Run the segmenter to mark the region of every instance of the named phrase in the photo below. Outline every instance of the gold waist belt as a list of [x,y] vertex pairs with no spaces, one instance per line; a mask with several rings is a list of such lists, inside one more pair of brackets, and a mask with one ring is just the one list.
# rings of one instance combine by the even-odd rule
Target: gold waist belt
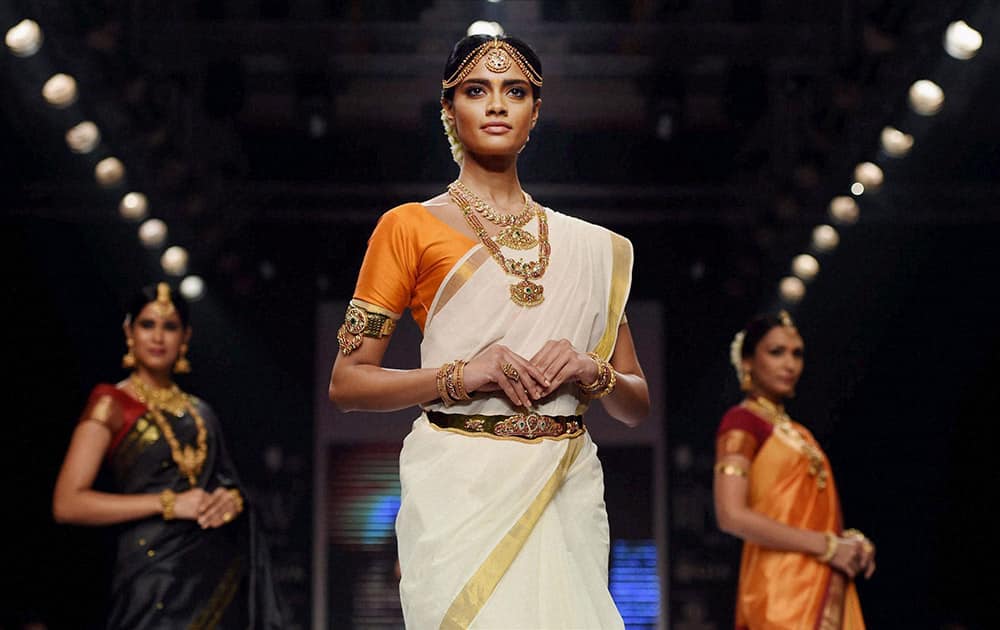
[[574,436],[583,433],[583,417],[578,415],[574,416],[547,416],[532,412],[526,414],[520,413],[509,416],[498,415],[494,416],[480,415],[449,414],[427,410],[426,415],[431,422],[439,427],[457,429],[470,433],[484,433],[499,437],[515,437],[527,439],[542,437]]

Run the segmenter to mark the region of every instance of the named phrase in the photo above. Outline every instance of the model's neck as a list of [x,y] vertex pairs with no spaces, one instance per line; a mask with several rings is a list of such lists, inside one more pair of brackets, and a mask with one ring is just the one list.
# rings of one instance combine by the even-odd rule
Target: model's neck
[[468,188],[488,202],[505,208],[520,205],[524,199],[516,168],[516,161],[506,157],[487,158],[484,163],[484,159],[471,156],[467,156],[460,173],[459,178]]
[[134,373],[135,377],[139,379],[148,385],[161,389],[170,387],[173,383],[170,377],[169,373],[150,370],[139,366]]

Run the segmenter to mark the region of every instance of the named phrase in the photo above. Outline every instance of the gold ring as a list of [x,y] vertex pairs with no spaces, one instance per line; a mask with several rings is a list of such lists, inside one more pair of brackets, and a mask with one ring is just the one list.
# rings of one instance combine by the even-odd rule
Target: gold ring
[[506,376],[511,380],[515,382],[519,382],[519,373],[510,362],[502,364],[501,369],[502,373]]
[[222,518],[223,522],[227,523],[231,521],[232,519],[232,513],[228,512],[225,512],[222,516]]

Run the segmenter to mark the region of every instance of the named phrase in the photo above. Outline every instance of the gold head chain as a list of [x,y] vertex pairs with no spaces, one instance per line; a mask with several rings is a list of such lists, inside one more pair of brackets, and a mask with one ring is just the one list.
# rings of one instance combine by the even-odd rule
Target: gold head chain
[[507,71],[512,64],[517,65],[520,70],[533,85],[542,87],[542,77],[516,48],[507,42],[495,37],[493,39],[485,42],[468,54],[450,78],[442,81],[442,89],[448,89],[461,83],[476,66],[482,58],[486,57],[485,67],[493,73],[502,73]]

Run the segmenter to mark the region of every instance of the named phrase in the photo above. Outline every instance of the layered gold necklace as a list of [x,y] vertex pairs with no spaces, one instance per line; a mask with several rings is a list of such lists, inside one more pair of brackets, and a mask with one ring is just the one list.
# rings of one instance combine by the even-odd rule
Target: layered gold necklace
[[[207,432],[205,422],[188,395],[181,391],[175,383],[166,388],[158,388],[148,384],[133,373],[130,382],[138,400],[144,404],[167,442],[171,451],[172,458],[183,476],[187,478],[191,487],[195,487],[207,456]],[[180,418],[185,412],[192,414],[196,427],[196,446],[187,445],[181,446],[168,420],[164,417],[163,411]]]
[[817,486],[821,490],[827,486],[827,471],[823,465],[824,459],[822,452],[802,435],[795,427],[783,406],[779,406],[764,398],[749,398],[743,403],[749,409],[772,424],[785,440],[806,456],[809,462],[809,474],[815,477]]
[[[525,210],[517,215],[497,213],[491,206],[458,180],[448,186],[449,197],[460,208],[467,223],[502,269],[508,274],[520,277],[521,281],[509,287],[511,300],[518,305],[528,307],[540,305],[544,300],[544,288],[532,280],[539,280],[547,269],[551,252],[548,236],[546,212],[525,193]],[[520,250],[532,249],[537,244],[540,256],[537,261],[507,259],[500,250],[501,245]],[[495,240],[489,236],[477,214],[497,225],[506,225],[505,229],[500,231]],[[532,212],[538,219],[538,238],[521,228],[531,217]]]

